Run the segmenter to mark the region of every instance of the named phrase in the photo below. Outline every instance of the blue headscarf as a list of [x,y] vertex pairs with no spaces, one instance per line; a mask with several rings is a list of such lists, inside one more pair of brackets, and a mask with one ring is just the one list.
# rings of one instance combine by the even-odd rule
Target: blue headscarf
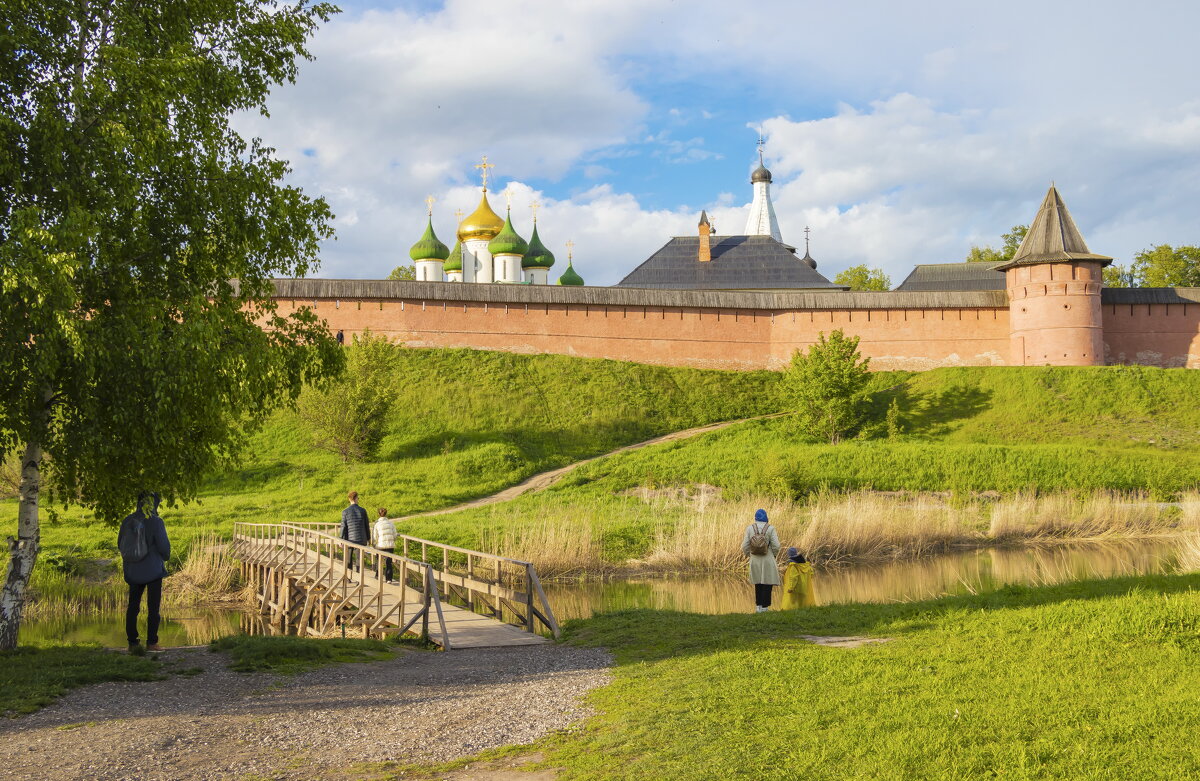
[[766,511],[763,509],[758,509],[755,514],[755,522],[764,523],[768,523],[768,517]]

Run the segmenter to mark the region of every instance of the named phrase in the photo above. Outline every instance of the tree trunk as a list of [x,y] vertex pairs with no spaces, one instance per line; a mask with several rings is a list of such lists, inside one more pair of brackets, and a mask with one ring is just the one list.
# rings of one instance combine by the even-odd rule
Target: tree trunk
[[40,443],[30,441],[26,446],[21,465],[20,500],[18,515],[18,537],[8,537],[9,559],[7,573],[0,599],[0,650],[12,650],[17,644],[21,617],[27,590],[40,545],[38,502],[40,486],[40,465],[42,454]]

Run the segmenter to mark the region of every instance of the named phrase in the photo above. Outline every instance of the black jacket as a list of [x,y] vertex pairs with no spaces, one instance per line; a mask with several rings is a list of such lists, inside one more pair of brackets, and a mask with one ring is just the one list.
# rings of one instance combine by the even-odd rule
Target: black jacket
[[352,504],[342,511],[339,536],[350,542],[360,544],[369,544],[370,539],[367,512],[357,504]]
[[[140,509],[130,517],[141,515],[145,528],[146,539],[149,549],[145,558],[137,562],[123,562],[123,575],[127,583],[140,585],[149,583],[164,577],[166,573],[165,563],[170,557],[170,544],[163,520],[156,514],[146,517]],[[126,531],[126,524],[123,522],[118,535],[118,548],[120,547],[121,537]]]

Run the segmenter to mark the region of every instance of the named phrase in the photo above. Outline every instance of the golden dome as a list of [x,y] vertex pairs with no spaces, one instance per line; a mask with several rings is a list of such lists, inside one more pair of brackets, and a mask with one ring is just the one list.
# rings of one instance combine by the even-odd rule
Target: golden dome
[[503,229],[505,222],[491,208],[488,202],[485,188],[479,205],[475,211],[464,219],[457,229],[457,236],[460,241],[466,241],[476,239],[491,240]]

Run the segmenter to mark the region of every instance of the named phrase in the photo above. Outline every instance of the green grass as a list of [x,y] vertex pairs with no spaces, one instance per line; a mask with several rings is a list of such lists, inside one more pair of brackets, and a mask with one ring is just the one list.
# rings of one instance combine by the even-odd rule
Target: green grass
[[371,639],[318,639],[289,636],[265,636],[231,635],[211,642],[209,651],[225,653],[231,657],[230,669],[242,672],[267,671],[291,675],[335,663],[375,661],[390,658],[394,645]]
[[21,646],[12,651],[0,651],[0,714],[11,716],[32,712],[51,703],[72,688],[107,681],[148,681],[162,679],[156,660],[107,650],[95,645],[47,645],[43,646]]
[[[872,778],[956,779],[960,778],[1185,779],[1200,774],[1200,715],[1194,706],[1200,685],[1200,574],[1084,582],[1034,589],[1010,587],[985,596],[948,598],[915,604],[834,606],[783,613],[711,616],[655,611],[627,611],[569,623],[564,632],[570,643],[608,647],[617,659],[613,683],[591,695],[591,703],[599,712],[582,731],[545,741],[545,766],[559,768],[561,779]],[[854,649],[824,648],[797,640],[799,634],[888,636],[890,643]]]
[[[349,488],[358,490],[369,509],[385,505],[393,516],[443,507],[498,491],[533,474],[675,430],[777,411],[776,373],[697,370],[548,355],[530,356],[467,350],[412,350],[402,350],[398,368],[403,395],[393,412],[377,455],[368,462],[345,464],[334,454],[312,449],[305,427],[292,411],[280,412],[252,439],[240,467],[212,478],[194,504],[162,510],[175,546],[176,564],[192,539],[213,534],[228,538],[234,521],[338,521]],[[115,528],[77,507],[65,508],[45,501],[41,539],[45,549],[67,560],[117,557]],[[10,517],[16,518],[16,500],[0,502]]]

